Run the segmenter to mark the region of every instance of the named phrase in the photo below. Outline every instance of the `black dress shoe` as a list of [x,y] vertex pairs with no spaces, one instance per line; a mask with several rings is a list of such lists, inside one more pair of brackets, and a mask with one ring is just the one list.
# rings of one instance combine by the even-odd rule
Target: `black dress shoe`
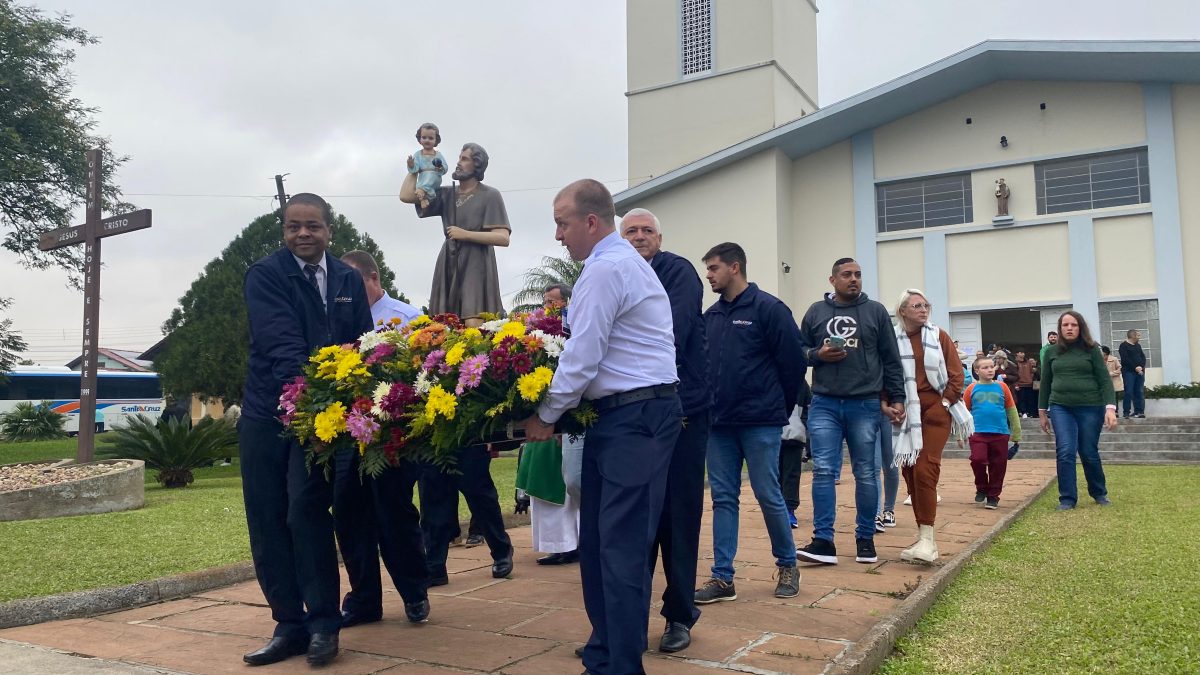
[[659,645],[659,651],[665,653],[672,653],[680,651],[690,646],[690,628],[682,623],[668,621]]
[[341,614],[342,623],[342,627],[346,628],[361,624],[379,622],[382,618],[382,614],[374,614],[370,615],[356,614],[344,609]]
[[334,633],[316,633],[311,636],[307,651],[307,662],[312,666],[322,666],[332,662],[338,653],[338,635]]
[[493,578],[499,579],[507,577],[513,572],[513,550],[510,546],[510,551],[502,558],[494,561],[491,569]]
[[405,612],[407,619],[413,623],[422,623],[427,620],[430,612],[430,605],[428,599],[424,599],[416,602],[408,603],[404,603]]
[[579,561],[579,555],[576,549],[566,552],[554,553],[536,560],[537,564],[542,565],[559,565],[575,563]]
[[283,637],[273,637],[262,649],[243,655],[244,662],[252,666],[266,665],[278,662],[297,655],[304,654],[308,648],[307,642],[289,640]]
[[430,572],[428,584],[428,587],[433,587],[448,585],[448,574],[444,571],[440,572]]

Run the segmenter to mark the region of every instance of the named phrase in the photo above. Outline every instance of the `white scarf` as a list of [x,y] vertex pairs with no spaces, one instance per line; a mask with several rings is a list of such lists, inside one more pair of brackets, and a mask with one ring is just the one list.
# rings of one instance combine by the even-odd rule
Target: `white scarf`
[[[922,449],[921,406],[917,389],[916,366],[915,357],[910,340],[901,321],[895,331],[904,372],[906,402],[904,422],[900,425],[893,425],[893,441],[894,467],[914,466]],[[940,342],[940,329],[928,322],[922,328],[921,338],[924,350],[923,365],[928,381],[937,392],[944,392],[949,379],[945,359]],[[960,399],[948,409],[952,419],[952,435],[959,439],[967,439],[974,431],[972,415]]]

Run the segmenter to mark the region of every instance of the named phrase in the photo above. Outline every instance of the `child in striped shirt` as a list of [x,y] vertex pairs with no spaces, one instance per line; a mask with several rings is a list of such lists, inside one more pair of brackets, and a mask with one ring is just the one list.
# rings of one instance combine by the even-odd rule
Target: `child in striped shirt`
[[982,357],[975,360],[976,381],[967,387],[962,400],[973,415],[975,431],[968,440],[970,447],[970,462],[975,478],[976,492],[975,503],[985,503],[985,508],[994,509],[998,506],[1009,456],[1009,441],[1016,443],[1020,442],[1021,431],[1019,415],[1012,395],[1006,384],[994,380],[996,368],[993,359]]

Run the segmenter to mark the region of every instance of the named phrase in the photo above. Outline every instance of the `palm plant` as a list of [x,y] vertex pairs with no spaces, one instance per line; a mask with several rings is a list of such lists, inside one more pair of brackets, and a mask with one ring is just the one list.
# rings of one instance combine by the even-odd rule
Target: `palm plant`
[[524,286],[513,298],[514,305],[512,312],[525,312],[532,311],[542,306],[542,297],[546,287],[556,283],[574,287],[583,269],[583,261],[575,261],[567,257],[543,256],[541,263],[524,274]]
[[63,430],[67,417],[53,410],[47,400],[38,405],[28,402],[17,403],[13,409],[6,413],[0,415],[0,432],[7,441],[40,441],[66,437],[67,433]]
[[166,488],[184,487],[194,481],[193,469],[209,466],[216,460],[233,454],[237,446],[236,426],[228,420],[206,417],[192,429],[180,419],[158,420],[140,415],[130,418],[127,426],[105,435],[103,442],[107,446],[97,452],[98,458],[143,460],[147,467],[156,470],[156,480]]

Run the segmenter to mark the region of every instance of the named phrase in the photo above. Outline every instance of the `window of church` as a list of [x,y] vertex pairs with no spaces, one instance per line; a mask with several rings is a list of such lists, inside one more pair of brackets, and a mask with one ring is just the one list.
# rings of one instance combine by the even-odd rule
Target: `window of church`
[[681,0],[681,32],[681,58],[682,72],[684,76],[702,73],[712,70],[712,0]]
[[1100,344],[1108,345],[1116,356],[1122,341],[1126,339],[1128,330],[1139,330],[1141,337],[1140,343],[1146,355],[1148,367],[1161,367],[1159,305],[1157,298],[1148,300],[1103,302],[1098,304],[1100,326],[1093,338]]
[[1150,203],[1150,192],[1147,149],[1087,156],[1042,163],[1035,166],[1037,213],[1049,214],[1145,203]]
[[882,185],[877,185],[877,230],[882,233],[973,222],[971,178],[969,174],[958,174]]

